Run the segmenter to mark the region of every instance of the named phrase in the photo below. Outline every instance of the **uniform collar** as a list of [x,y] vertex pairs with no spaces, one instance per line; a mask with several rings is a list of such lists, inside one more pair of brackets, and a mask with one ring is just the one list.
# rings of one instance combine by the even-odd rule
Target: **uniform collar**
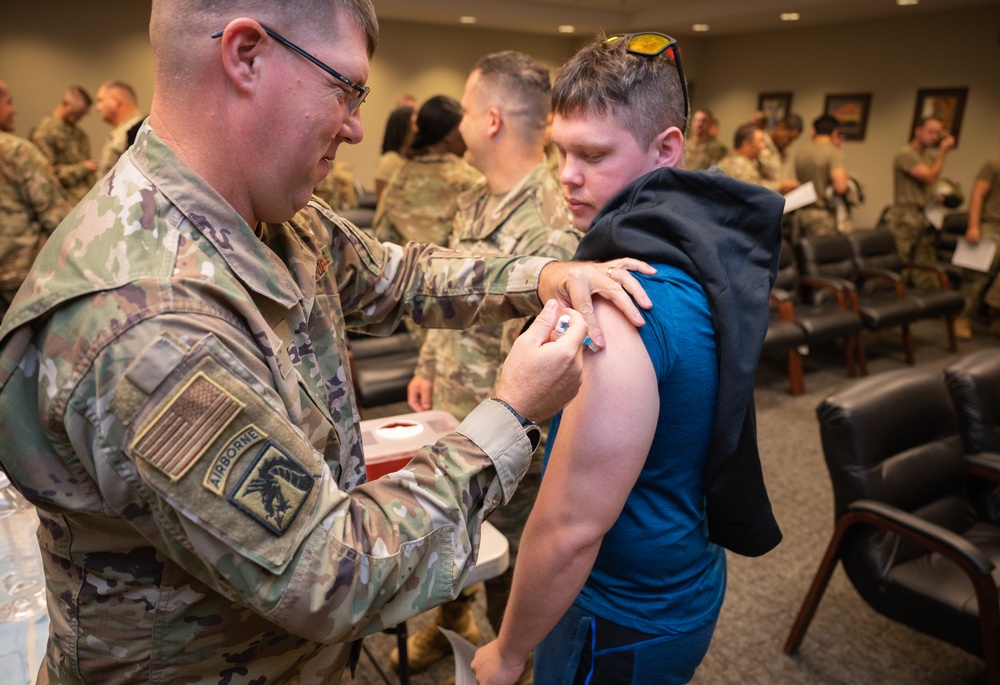
[[141,128],[131,151],[131,159],[141,172],[185,217],[197,232],[212,244],[229,267],[249,289],[289,308],[302,298],[302,293],[286,266],[273,251],[254,235],[254,231],[234,208],[178,156],[155,132],[147,120]]

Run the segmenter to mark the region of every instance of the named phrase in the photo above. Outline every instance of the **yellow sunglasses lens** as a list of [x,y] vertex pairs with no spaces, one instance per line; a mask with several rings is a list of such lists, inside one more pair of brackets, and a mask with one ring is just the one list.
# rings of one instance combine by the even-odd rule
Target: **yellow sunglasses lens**
[[631,37],[628,47],[632,51],[645,54],[657,54],[665,49],[671,42],[668,37],[652,34],[639,34]]

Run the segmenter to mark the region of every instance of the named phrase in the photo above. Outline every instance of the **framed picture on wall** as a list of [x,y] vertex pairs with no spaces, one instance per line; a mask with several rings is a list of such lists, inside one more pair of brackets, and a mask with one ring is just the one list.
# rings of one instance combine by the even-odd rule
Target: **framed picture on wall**
[[916,106],[910,134],[921,118],[932,116],[942,122],[944,130],[948,132],[955,137],[957,145],[961,123],[968,91],[967,87],[951,88],[919,89],[917,93]]
[[839,130],[845,140],[858,141],[864,141],[871,102],[872,93],[859,93],[857,94],[829,94],[825,96],[824,113],[834,117],[840,122]]
[[761,93],[759,96],[757,109],[764,113],[767,122],[765,128],[768,129],[772,128],[788,114],[791,112],[792,92],[782,92],[780,93]]

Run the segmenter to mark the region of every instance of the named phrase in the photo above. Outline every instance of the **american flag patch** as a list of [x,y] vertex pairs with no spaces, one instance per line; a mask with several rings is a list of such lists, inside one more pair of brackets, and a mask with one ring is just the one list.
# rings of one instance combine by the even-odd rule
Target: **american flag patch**
[[173,480],[181,478],[197,461],[245,405],[204,373],[199,371],[172,397],[168,403],[130,444],[132,452],[146,461]]

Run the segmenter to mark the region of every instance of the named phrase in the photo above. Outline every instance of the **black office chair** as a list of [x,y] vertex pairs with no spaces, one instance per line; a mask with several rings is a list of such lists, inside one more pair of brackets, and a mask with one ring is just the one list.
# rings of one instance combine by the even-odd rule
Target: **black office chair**
[[957,267],[951,266],[951,261],[959,239],[965,235],[968,225],[968,212],[963,211],[959,212],[951,212],[945,216],[941,230],[936,233],[935,248],[938,262],[948,275],[952,288],[959,289],[961,281],[961,270]]
[[[813,346],[843,338],[848,377],[856,376],[855,357],[859,357],[862,376],[867,374],[860,316],[851,309],[844,285],[833,279],[801,277],[795,264],[793,248],[786,240],[782,245],[776,279],[771,294],[771,315],[764,343],[764,352],[785,352],[792,395],[797,396],[805,390],[799,349],[811,350]],[[831,292],[831,297],[817,304],[808,303],[803,296],[805,288],[822,288]]]
[[407,400],[407,387],[414,373],[420,352],[403,326],[391,335],[383,337],[351,333],[348,338],[352,379],[359,405],[365,409]]
[[[955,407],[964,448],[972,464],[974,478],[970,482],[970,496],[984,514],[993,520],[1000,521],[1000,492],[990,476],[995,464],[1000,460],[1000,348],[990,348],[966,355],[944,369],[942,375]],[[980,474],[979,468],[986,470]]]
[[[850,242],[846,236],[838,234],[803,237],[795,246],[796,256],[802,277],[823,277],[839,279],[850,286],[848,292],[853,310],[859,314],[865,328],[875,331],[897,327],[901,327],[905,358],[908,364],[914,364],[914,351],[910,324],[923,316],[916,302],[906,295],[906,290],[900,277],[881,270],[860,269],[855,262]],[[819,303],[830,297],[828,293],[817,289],[812,290],[812,302]],[[891,289],[876,288],[868,281],[884,281]]]
[[[954,322],[956,316],[964,310],[965,304],[962,293],[952,288],[950,280],[945,269],[937,265],[911,262],[905,263],[899,256],[894,235],[887,229],[858,230],[848,236],[853,252],[855,263],[860,271],[869,273],[882,270],[892,276],[901,277],[904,269],[927,271],[937,276],[938,288],[906,287],[905,292],[918,306],[924,318],[944,317],[950,352],[957,350]],[[868,278],[865,283],[864,288],[881,289],[895,288],[889,279]]]
[[834,533],[783,649],[789,655],[798,649],[838,560],[858,593],[878,613],[985,658],[988,681],[1000,685],[1000,604],[994,572],[1000,560],[1000,527],[981,518],[968,499],[966,461],[954,409],[942,378],[918,370],[904,369],[863,379],[825,399],[817,408],[824,454],[833,485],[836,524]]

